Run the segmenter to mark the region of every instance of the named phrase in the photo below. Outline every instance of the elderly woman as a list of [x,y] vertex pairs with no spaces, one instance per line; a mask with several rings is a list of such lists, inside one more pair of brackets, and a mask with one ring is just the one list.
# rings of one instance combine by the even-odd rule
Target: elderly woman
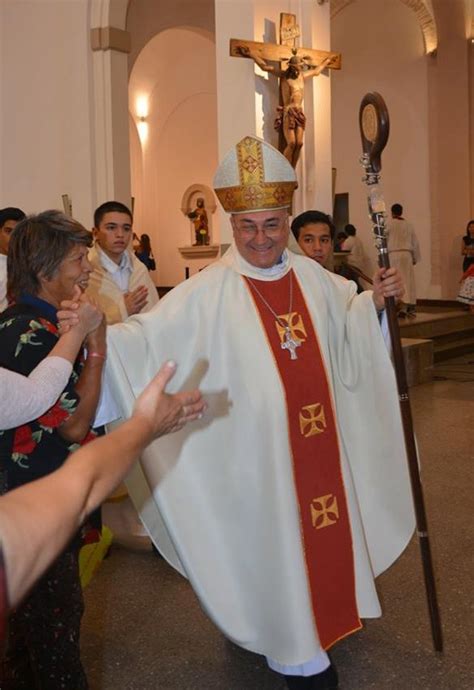
[[[16,303],[0,314],[0,366],[27,376],[51,353],[58,340],[57,311],[62,300],[69,300],[87,287],[91,267],[87,259],[88,249],[92,242],[91,234],[77,222],[56,211],[48,211],[21,221],[12,233],[8,258],[8,290]],[[78,570],[79,539],[75,537],[33,589],[22,605],[13,612],[10,621],[5,662],[5,676],[0,684],[2,688],[39,688],[51,690],[62,687],[87,688],[87,682],[80,659],[79,646],[80,623],[83,611],[83,602]],[[74,448],[93,438],[91,428],[100,392],[101,377],[106,355],[105,326],[102,322],[86,336],[87,359],[81,349],[65,387],[55,404],[43,414],[31,421],[3,431],[0,437],[0,490],[3,494],[49,474],[60,467]]]

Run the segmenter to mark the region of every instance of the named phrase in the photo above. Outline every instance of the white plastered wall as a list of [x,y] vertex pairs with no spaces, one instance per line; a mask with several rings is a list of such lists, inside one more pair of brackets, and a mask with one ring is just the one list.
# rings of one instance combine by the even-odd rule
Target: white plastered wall
[[92,93],[90,83],[92,57],[89,40],[88,4],[79,0],[67,2],[2,0],[0,7],[0,60],[1,70],[0,89],[2,114],[0,121],[0,205],[18,206],[29,212],[37,212],[49,208],[62,208],[61,194],[68,193],[72,198],[74,215],[87,226],[91,226],[91,215],[95,202],[95,191]]

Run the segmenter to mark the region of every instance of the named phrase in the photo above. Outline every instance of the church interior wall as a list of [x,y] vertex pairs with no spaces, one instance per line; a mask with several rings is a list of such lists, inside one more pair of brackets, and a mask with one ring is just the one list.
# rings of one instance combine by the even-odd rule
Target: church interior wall
[[180,26],[190,26],[196,31],[200,30],[214,35],[215,27],[215,7],[214,0],[162,0],[130,0],[127,11],[126,24],[127,29],[133,38],[128,61],[130,73],[138,56],[147,43],[156,35],[162,31]]
[[469,12],[469,3],[462,0],[447,4],[441,0],[432,0],[438,27],[439,41],[437,53],[429,65],[430,125],[430,174],[433,229],[433,248],[432,259],[433,273],[441,284],[443,297],[451,298],[458,293],[461,268],[461,240],[471,214],[472,184],[469,140],[473,137],[474,125],[469,109],[469,54],[471,46],[468,40],[467,21],[474,8]]
[[[101,70],[110,69],[101,107],[105,130],[98,129],[95,63],[99,54],[91,52],[92,2],[49,2],[5,0],[0,4],[1,140],[0,186],[2,203],[36,211],[49,207],[61,207],[61,193],[72,197],[74,215],[89,228],[93,209],[108,194],[121,188],[124,202],[129,200],[129,149],[139,231],[154,234],[167,227],[155,250],[167,257],[156,280],[160,284],[173,284],[184,277],[184,263],[175,247],[191,240],[191,225],[179,209],[183,189],[197,182],[211,186],[215,164],[245,132],[261,133],[275,142],[271,128],[278,89],[248,61],[229,58],[229,37],[275,40],[280,10],[296,13],[303,28],[301,43],[343,52],[343,71],[320,76],[305,87],[305,108],[314,124],[308,129],[299,173],[302,183],[294,210],[314,206],[330,210],[328,167],[332,157],[337,173],[337,191],[350,193],[350,215],[369,251],[372,246],[359,164],[360,146],[357,117],[360,99],[368,90],[377,89],[385,96],[391,113],[392,133],[384,158],[383,177],[388,205],[399,199],[419,233],[423,259],[416,269],[420,297],[453,298],[459,281],[459,244],[468,219],[474,215],[474,45],[467,40],[472,30],[472,14],[468,15],[469,0],[432,0],[429,4],[438,25],[439,41],[437,56],[424,55],[422,30],[410,3],[394,0],[353,0],[339,11],[332,22],[331,47],[328,43],[329,3],[320,5],[308,0],[289,0],[277,8],[272,0],[175,0],[131,0],[125,22],[126,1],[101,4],[110,8],[100,21],[130,31],[132,48],[129,55],[111,50],[100,52]],[[187,41],[162,45],[161,59],[168,71],[149,85],[151,133],[145,148],[136,131],[137,119],[132,108],[133,124],[119,113],[127,71],[136,78],[136,67],[150,42],[175,30]],[[231,235],[227,221],[219,211],[214,219],[214,239],[228,241]],[[333,129],[325,124],[332,90]],[[170,215],[160,219],[157,202],[170,208]],[[120,6],[120,21],[114,21],[113,9]],[[150,199],[148,218],[141,200]]]
[[414,224],[421,245],[422,261],[415,267],[418,293],[423,298],[440,298],[440,287],[432,283],[430,263],[432,231],[429,178],[430,155],[428,129],[428,62],[431,58],[425,55],[423,37],[416,17],[412,10],[398,0],[385,0],[383,5],[377,0],[358,0],[343,9],[332,21],[332,49],[342,52],[342,71],[333,73],[332,80],[333,165],[337,169],[336,192],[349,192],[349,221],[355,225],[375,269],[376,259],[367,212],[367,188],[361,181],[362,170],[359,161],[361,150],[358,116],[360,101],[367,91],[379,91],[383,96],[389,109],[391,124],[390,137],[382,159],[382,177],[387,207],[396,202],[403,203],[405,216]]
[[[260,136],[274,145],[278,145],[278,136],[273,127],[278,101],[278,81],[248,60],[239,60],[229,57],[229,39],[234,38],[268,42],[279,42],[279,30],[280,12],[286,12],[296,14],[301,33],[298,44],[316,47],[326,50],[330,49],[329,18],[329,6],[316,4],[311,0],[290,0],[277,4],[272,0],[242,0],[230,3],[226,0],[216,0],[216,57],[217,61],[219,157],[222,158],[232,145],[245,134],[250,133]],[[295,194],[294,207],[295,213],[316,205],[329,211],[331,207],[331,163],[330,76],[324,74],[305,83],[305,108],[311,120],[316,113],[317,131],[307,131],[305,144],[297,170],[299,187]],[[220,211],[221,242],[231,241],[230,223]]]
[[[274,128],[276,109],[279,104],[279,92],[277,79],[254,64],[254,78],[256,125],[255,134],[274,146],[278,149],[278,133]],[[291,2],[283,2],[276,8],[274,3],[269,0],[254,4],[254,27],[253,36],[247,37],[258,42],[271,43],[279,43],[279,18],[280,12],[290,12]]]
[[[185,190],[194,183],[212,187],[212,179],[217,164],[215,46],[212,35],[186,27],[163,30],[148,42],[136,60],[130,76],[129,91],[129,104],[135,127],[140,128],[140,99],[146,100],[146,119],[147,137],[137,137],[132,128],[131,143],[132,194],[135,198],[135,231],[139,234],[144,232],[150,235],[157,263],[157,270],[154,278],[157,285],[175,285],[184,279],[186,265],[192,274],[204,267],[210,259],[183,259],[177,247],[189,245],[195,241],[191,221],[181,212],[181,201]],[[218,228],[214,227],[213,242],[219,243]]]
[[50,3],[30,1],[1,0],[0,45],[2,66],[0,90],[2,104],[1,135],[1,200],[3,205],[18,206],[29,212],[37,212],[49,208],[62,208],[61,194],[68,193],[72,199],[74,215],[89,228],[91,224],[91,210],[95,201],[95,182],[93,161],[94,149],[90,80],[91,58],[87,2]]
[[[254,35],[254,4],[259,0],[241,0],[237,3],[226,0],[215,0],[216,73],[217,91],[219,95],[217,102],[217,124],[218,156],[220,161],[235,143],[248,133],[256,134],[255,96],[254,85],[254,68],[250,61],[232,58],[229,54],[229,38],[246,38],[251,39]],[[220,243],[227,246],[232,240],[232,232],[228,216],[219,205],[216,214],[220,230]]]
[[469,185],[470,189],[470,219],[474,218],[474,16],[472,22],[472,28],[469,33],[470,37],[469,48],[469,90],[470,96],[469,117],[470,139],[470,181]]
[[[295,194],[293,207],[295,215],[309,208],[317,207],[331,213],[332,203],[331,176],[331,124],[330,113],[331,85],[330,76],[326,71],[315,79],[310,79],[305,82],[304,107],[308,120],[314,126],[308,126],[305,136],[305,142],[297,168],[299,186]],[[317,48],[323,50],[330,50],[329,6],[318,6],[307,0],[282,2],[277,6],[270,0],[260,0],[254,4],[254,41],[279,44],[279,30],[280,12],[295,13],[300,32],[297,45]],[[278,148],[278,134],[274,129],[276,109],[279,104],[279,92],[277,80],[255,65],[255,94],[256,134]]]

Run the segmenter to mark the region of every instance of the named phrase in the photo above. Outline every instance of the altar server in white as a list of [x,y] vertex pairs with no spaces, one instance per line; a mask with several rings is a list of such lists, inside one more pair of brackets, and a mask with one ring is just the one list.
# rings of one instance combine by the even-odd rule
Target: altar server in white
[[218,261],[172,291],[152,311],[110,328],[108,376],[124,417],[129,415],[136,397],[164,361],[172,355],[179,364],[175,388],[199,386],[210,406],[205,418],[192,427],[153,443],[145,452],[128,488],[154,541],[171,564],[188,577],[208,615],[229,639],[249,650],[265,655],[271,668],[285,675],[289,688],[337,688],[337,675],[325,650],[362,626],[359,619],[382,614],[373,580],[395,560],[409,540],[414,523],[394,375],[377,317],[387,295],[399,297],[404,290],[396,270],[378,270],[372,290],[358,295],[354,284],[324,270],[318,263],[288,251],[288,216],[296,180],[293,168],[279,152],[261,140],[248,135],[223,160],[214,179],[217,196],[230,215],[235,239],[229,251]]

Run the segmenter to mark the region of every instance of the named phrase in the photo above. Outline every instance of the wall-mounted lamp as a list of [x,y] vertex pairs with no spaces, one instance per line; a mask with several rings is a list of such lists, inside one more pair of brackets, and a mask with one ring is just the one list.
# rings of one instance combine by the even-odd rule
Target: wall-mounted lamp
[[144,95],[137,97],[136,104],[136,115],[139,119],[143,118],[143,119],[147,117],[149,113],[149,106],[148,97]]
[[142,144],[143,144],[147,141],[149,132],[149,126],[147,122],[146,121],[145,117],[141,117],[138,122],[137,124],[137,128],[140,140]]
[[149,126],[147,120],[149,109],[148,98],[145,96],[139,96],[136,101],[136,116],[138,120],[137,124],[137,128],[140,140],[143,145],[148,138],[149,132]]

